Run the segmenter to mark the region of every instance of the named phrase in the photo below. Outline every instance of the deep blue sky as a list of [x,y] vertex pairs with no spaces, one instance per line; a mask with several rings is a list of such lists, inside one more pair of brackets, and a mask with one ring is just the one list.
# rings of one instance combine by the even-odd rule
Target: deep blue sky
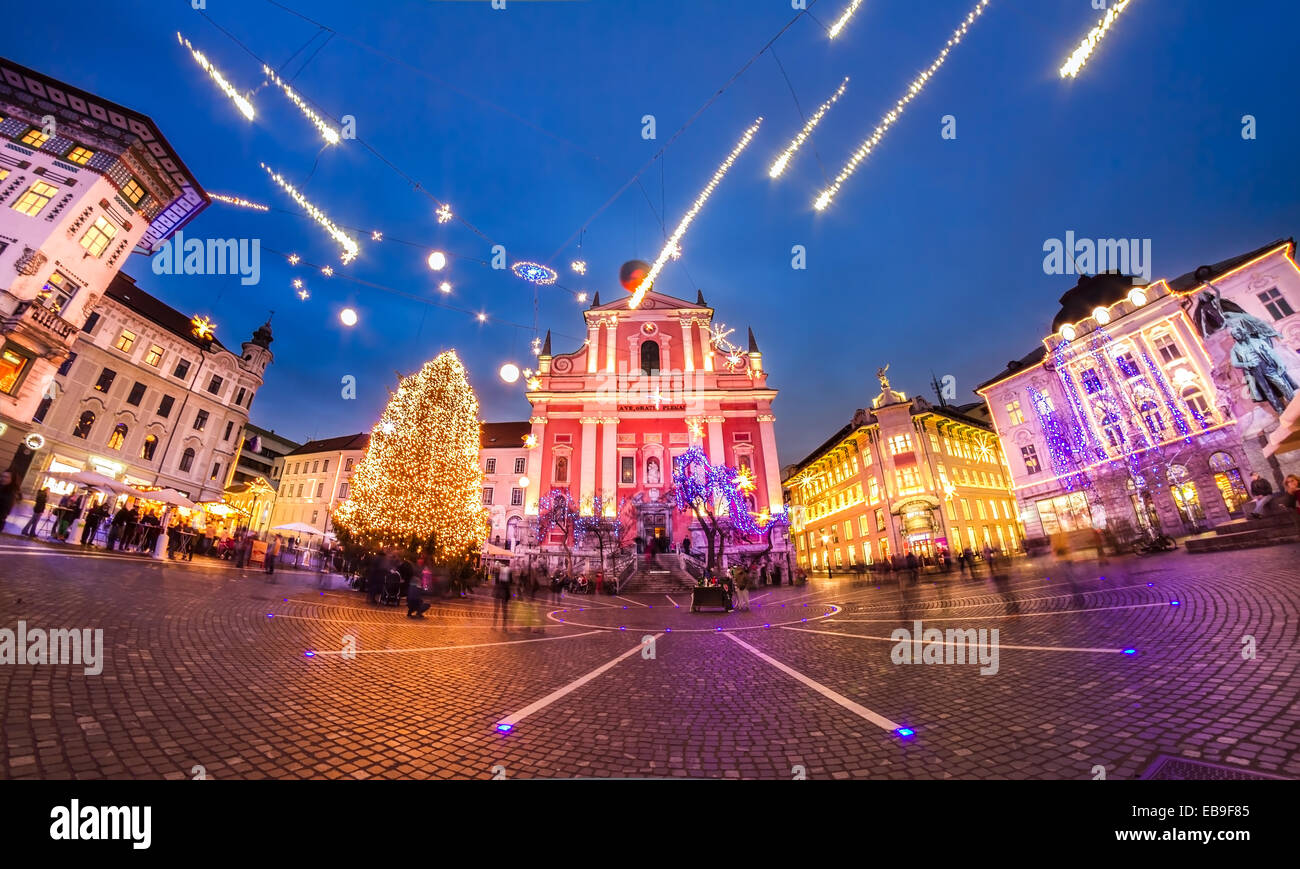
[[[929,373],[957,375],[960,395],[1036,345],[1074,278],[1044,276],[1042,243],[1062,236],[1152,238],[1156,276],[1171,276],[1295,233],[1299,222],[1295,39],[1300,11],[1286,0],[1134,0],[1078,80],[1062,83],[1055,70],[1100,15],[1087,0],[995,0],[924,92],[826,213],[810,209],[823,177],[808,145],[778,183],[765,170],[802,123],[773,57],[761,57],[666,153],[662,176],[658,164],[595,221],[584,238],[585,281],[562,270],[565,285],[614,296],[621,262],[656,257],[664,238],[654,209],[665,199],[669,232],[743,129],[761,113],[765,126],[701,214],[656,288],[692,300],[698,286],[730,327],[754,327],[776,388],[781,461],[798,461],[878,392],[874,370],[889,361],[894,388],[928,393]],[[724,82],[793,15],[788,0],[606,0],[510,3],[503,13],[482,2],[283,0],[340,33],[296,74],[322,37],[286,67],[295,87],[333,116],[356,115],[359,135],[509,250],[510,259],[547,259]],[[205,187],[295,211],[257,165],[264,160],[286,174],[335,220],[486,261],[489,244],[460,224],[438,227],[431,204],[354,141],[319,154],[320,138],[276,89],[257,93],[258,120],[247,124],[174,39],[179,28],[243,90],[263,81],[257,63],[184,1],[102,3],[94,15],[61,15],[56,37],[42,16],[12,17],[5,49],[14,60],[151,115]],[[125,271],[181,311],[211,313],[226,344],[236,346],[274,309],[275,361],[254,409],[253,422],[301,440],[369,429],[396,377],[449,347],[462,353],[489,421],[526,417],[522,390],[496,378],[503,361],[530,362],[532,286],[470,261],[453,263],[454,303],[529,327],[493,324],[288,264],[264,252],[262,284],[247,288],[225,277],[155,277],[142,257],[128,259]],[[807,15],[774,45],[806,113],[850,75],[850,89],[817,130],[813,144],[832,175],[945,41],[974,0],[868,0],[834,43]],[[188,227],[189,235],[260,238],[265,246],[338,266],[337,248],[310,222],[288,213],[255,214],[216,203]],[[299,50],[317,29],[265,0],[208,0],[207,13],[275,67]],[[341,272],[441,300],[423,250],[362,239],[363,257]],[[555,351],[572,350],[583,333],[579,305],[564,291],[542,288],[538,324],[556,332]],[[848,0],[819,0],[811,11],[829,25]],[[377,57],[344,37],[377,46],[427,75]],[[359,309],[361,324],[345,330],[336,317],[345,304]],[[956,115],[958,139],[941,140],[940,117]],[[658,141],[639,136],[644,114],[657,115]],[[807,271],[789,268],[794,243],[808,249]],[[340,399],[344,374],[357,376],[358,400]],[[1258,139],[1240,138],[1243,114],[1258,118]],[[289,282],[304,276],[313,298],[299,302]],[[572,245],[554,263],[562,267],[577,254]]]

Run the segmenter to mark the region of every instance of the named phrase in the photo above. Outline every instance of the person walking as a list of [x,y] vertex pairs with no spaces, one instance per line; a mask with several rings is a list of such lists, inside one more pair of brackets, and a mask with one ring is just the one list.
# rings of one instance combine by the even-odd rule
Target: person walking
[[8,516],[21,496],[21,488],[12,470],[5,470],[0,473],[0,533],[3,533]]
[[1251,473],[1250,494],[1252,498],[1252,508],[1249,512],[1249,518],[1256,519],[1262,517],[1264,508],[1274,494],[1272,485],[1257,473]]
[[[422,586],[422,581],[410,581],[407,586],[406,593],[408,605],[407,618],[423,618],[426,611],[430,608],[431,604],[424,600],[424,590]],[[403,560],[403,565],[409,565],[409,561]],[[429,570],[426,566],[423,573],[428,574]]]
[[264,557],[264,563],[265,571],[271,582],[275,582],[274,575],[275,564],[283,543],[281,535],[276,535],[273,540],[268,540],[266,551]]
[[493,626],[495,627],[497,620],[497,615],[500,614],[502,629],[508,629],[508,611],[511,593],[511,572],[508,564],[504,564],[499,568],[494,585],[494,599]]
[[382,593],[386,576],[391,568],[386,554],[380,552],[372,555],[369,559],[365,574],[367,597],[368,603],[374,604],[378,602],[377,598]]
[[738,573],[736,578],[737,596],[737,609],[746,611],[750,611],[750,595],[751,575],[749,570],[743,567],[737,567]]
[[37,527],[47,506],[49,490],[43,486],[37,491],[32,516],[21,531],[21,535],[35,538]]

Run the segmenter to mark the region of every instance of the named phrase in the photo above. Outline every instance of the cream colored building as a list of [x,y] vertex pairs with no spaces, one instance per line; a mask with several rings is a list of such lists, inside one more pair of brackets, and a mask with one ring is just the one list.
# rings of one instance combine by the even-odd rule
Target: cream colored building
[[333,531],[331,512],[350,496],[351,476],[364,457],[369,441],[368,432],[327,439],[310,441],[274,461],[279,477],[279,483],[271,513],[269,528],[295,523],[303,523],[317,528],[322,536]]

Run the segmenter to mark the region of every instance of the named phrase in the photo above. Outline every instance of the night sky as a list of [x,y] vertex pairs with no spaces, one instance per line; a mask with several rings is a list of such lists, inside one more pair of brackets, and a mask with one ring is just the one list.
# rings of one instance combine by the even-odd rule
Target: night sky
[[[492,241],[506,245],[509,259],[551,262],[568,290],[618,295],[617,267],[630,258],[653,260],[676,223],[745,127],[761,114],[765,125],[696,221],[655,289],[693,301],[697,287],[739,338],[752,325],[775,388],[781,461],[797,462],[879,392],[874,371],[888,361],[893,387],[929,395],[930,374],[957,376],[959,397],[1035,347],[1075,278],[1043,274],[1043,243],[1050,238],[1150,238],[1156,277],[1171,277],[1295,233],[1300,223],[1295,44],[1300,8],[1285,0],[1134,0],[1077,79],[1061,81],[1056,70],[1100,16],[1088,0],[995,0],[907,113],[824,213],[810,208],[827,174],[833,175],[943,45],[975,0],[868,0],[836,41],[805,15],[776,42],[772,52],[760,56],[583,235],[586,278],[568,272],[578,244],[563,245],[701,105],[794,16],[788,0],[612,0],[510,3],[504,12],[481,2],[283,0],[338,33],[333,36],[267,0],[207,0],[207,19],[186,0],[99,3],[91,14],[37,15],[10,16],[4,49],[13,60],[150,115],[208,191],[240,195],[279,209],[263,215],[215,203],[186,228],[187,236],[261,238],[262,283],[248,288],[225,276],[158,277],[138,255],[124,265],[142,286],[186,313],[209,313],[226,345],[237,347],[274,308],[275,362],[254,407],[253,422],[300,441],[370,429],[397,377],[450,347],[467,363],[487,421],[527,418],[521,384],[506,386],[495,374],[503,362],[531,363],[534,287],[486,265]],[[456,222],[439,227],[432,202],[354,140],[323,150],[318,134],[273,85],[253,96],[259,115],[250,125],[175,40],[179,29],[244,92],[264,81],[259,64],[211,22],[231,32],[331,117],[356,116],[358,135],[489,237]],[[281,171],[338,223],[360,229],[361,258],[343,269],[336,246],[264,175],[261,160]],[[554,333],[554,352],[575,350],[584,334],[580,304],[564,288],[542,287],[535,322]],[[766,168],[803,124],[790,90],[810,114],[848,75],[849,88],[781,179],[769,180]],[[270,248],[336,267],[335,278],[283,262]],[[817,0],[810,12],[828,27],[849,0]],[[436,246],[455,256],[447,272],[431,273],[424,258]],[[361,313],[358,327],[342,328],[337,313],[349,304]],[[342,400],[340,378],[357,377],[357,400]],[[642,140],[641,118],[656,115],[658,139]],[[789,267],[794,244],[807,248],[807,270]],[[485,324],[425,299],[499,318]],[[1244,114],[1257,117],[1258,139],[1241,138]],[[946,113],[957,118],[956,140],[939,136]],[[302,276],[313,296],[300,302],[290,285]],[[346,280],[345,274],[407,295]]]

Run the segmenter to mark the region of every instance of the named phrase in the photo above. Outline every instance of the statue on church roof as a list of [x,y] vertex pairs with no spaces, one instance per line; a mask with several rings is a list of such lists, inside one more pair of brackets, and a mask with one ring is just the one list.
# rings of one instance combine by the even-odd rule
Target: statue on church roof
[[883,367],[878,369],[876,377],[877,376],[880,382],[883,392],[890,392],[890,384],[887,375],[890,364],[887,364]]

